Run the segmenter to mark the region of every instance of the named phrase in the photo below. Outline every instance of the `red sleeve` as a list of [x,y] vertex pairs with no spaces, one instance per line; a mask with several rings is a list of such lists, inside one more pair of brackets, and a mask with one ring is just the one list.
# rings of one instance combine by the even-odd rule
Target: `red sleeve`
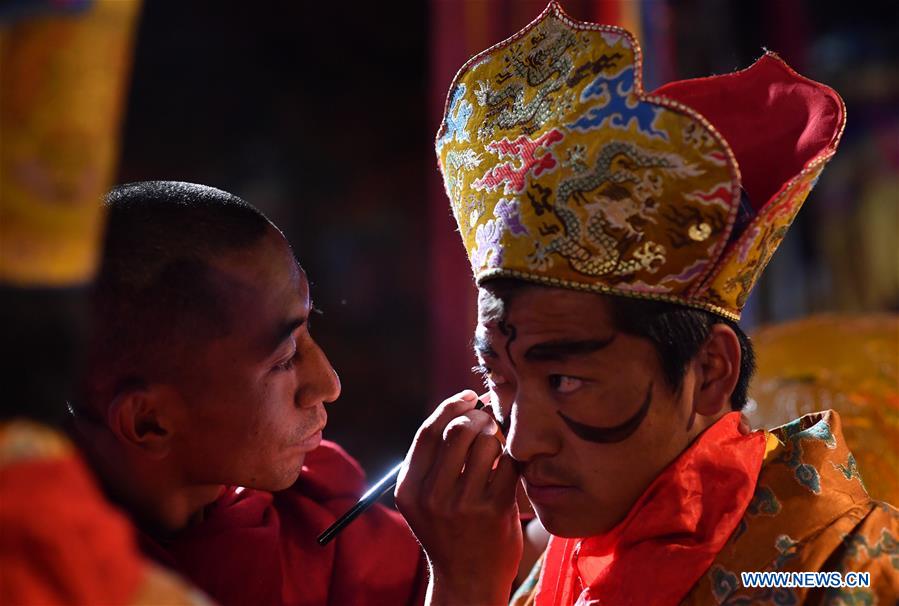
[[317,526],[303,530],[310,541],[295,544],[300,550],[291,556],[301,561],[304,550],[320,553],[325,549],[334,548],[334,555],[326,603],[335,606],[347,604],[376,606],[382,604],[411,605],[423,603],[426,584],[426,566],[422,552],[404,520],[396,511],[378,504],[355,520],[326,548],[319,547],[314,538],[354,504],[367,487],[362,468],[337,444],[325,441],[319,448],[308,456],[300,478],[293,488],[276,495],[276,505],[285,526],[301,519],[315,518]]
[[248,489],[239,491],[232,489],[207,509],[205,521],[187,529],[171,540],[157,543],[171,559],[160,557],[158,549],[151,552],[163,562],[176,564],[176,568],[224,606],[252,604],[294,606],[346,606],[414,605],[423,603],[425,583],[425,567],[419,547],[399,514],[382,506],[375,507],[356,520],[335,540],[325,547],[318,546],[316,536],[355,503],[366,487],[362,468],[336,444],[324,442],[317,450],[309,454],[299,479],[292,488],[274,494]]

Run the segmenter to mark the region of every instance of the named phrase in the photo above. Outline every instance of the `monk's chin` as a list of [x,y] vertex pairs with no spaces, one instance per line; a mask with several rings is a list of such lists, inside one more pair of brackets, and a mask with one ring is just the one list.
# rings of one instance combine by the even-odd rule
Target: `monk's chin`
[[275,473],[270,473],[264,478],[258,477],[252,482],[245,485],[249,488],[271,492],[276,492],[290,488],[297,480],[301,472],[303,464],[304,456],[302,455],[291,461],[290,465],[284,465],[282,460],[280,467],[272,467],[271,470]]
[[288,488],[294,484],[297,480],[302,471],[305,455],[300,455],[296,463],[284,472],[278,482],[279,487],[271,489],[271,491],[283,490]]

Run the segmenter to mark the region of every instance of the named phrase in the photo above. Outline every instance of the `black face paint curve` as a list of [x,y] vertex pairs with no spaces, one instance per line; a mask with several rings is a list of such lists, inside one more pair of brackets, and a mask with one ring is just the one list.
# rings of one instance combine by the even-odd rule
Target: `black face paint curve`
[[613,427],[598,427],[577,422],[558,411],[559,416],[563,419],[573,433],[584,440],[597,443],[618,443],[630,437],[639,427],[647,415],[652,401],[652,393],[653,383],[650,382],[644,401],[640,408],[632,417],[621,424]]
[[[507,323],[504,319],[499,321],[497,326],[501,334],[507,337],[507,339],[504,347],[509,361],[513,368],[516,366],[511,353],[511,344],[517,339],[517,328],[513,325]],[[503,414],[503,411],[499,409],[495,411],[494,419],[498,422],[503,435],[507,435],[511,425],[511,416]]]
[[510,350],[512,343],[517,339],[517,329],[514,325],[506,323],[504,319],[498,322],[498,328],[503,335],[508,337],[504,347],[510,363],[515,368],[515,363]]

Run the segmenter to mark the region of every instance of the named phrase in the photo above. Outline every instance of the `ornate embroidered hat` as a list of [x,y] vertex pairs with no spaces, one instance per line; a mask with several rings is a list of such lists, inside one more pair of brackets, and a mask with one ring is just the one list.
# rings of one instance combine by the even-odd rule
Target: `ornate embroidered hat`
[[679,303],[737,320],[748,295],[828,160],[833,156],[845,124],[845,106],[836,91],[801,76],[770,52],[749,68],[727,75],[673,82],[647,95],[641,83],[641,51],[633,35],[621,28],[574,21],[553,1],[536,20],[512,37],[471,58],[455,76],[435,145],[445,186],[477,283],[499,277],[511,277],[553,286]]

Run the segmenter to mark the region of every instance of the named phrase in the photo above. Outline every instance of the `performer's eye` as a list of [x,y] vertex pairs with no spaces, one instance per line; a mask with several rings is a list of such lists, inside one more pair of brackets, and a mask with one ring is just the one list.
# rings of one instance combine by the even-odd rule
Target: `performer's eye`
[[585,382],[581,379],[565,375],[554,374],[549,376],[549,382],[551,389],[561,394],[570,394],[579,389]]
[[491,369],[483,365],[478,365],[471,370],[481,375],[485,386],[485,388],[492,390],[497,386],[507,383],[507,379],[501,375],[495,372]]

